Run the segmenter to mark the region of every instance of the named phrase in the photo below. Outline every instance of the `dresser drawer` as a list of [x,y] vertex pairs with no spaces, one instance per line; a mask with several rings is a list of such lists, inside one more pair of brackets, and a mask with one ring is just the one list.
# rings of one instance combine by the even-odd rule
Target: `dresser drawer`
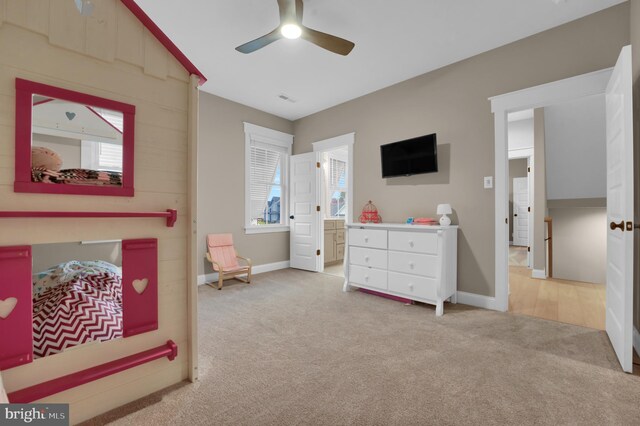
[[325,220],[324,223],[324,229],[326,230],[330,230],[336,229],[336,225],[335,221],[331,220]]
[[358,284],[383,290],[387,289],[387,271],[359,266],[351,265],[349,268],[349,281]]
[[345,248],[344,244],[337,244],[336,247],[336,260],[343,260],[344,258],[344,252]]
[[435,301],[437,298],[437,284],[435,279],[395,272],[388,272],[388,290],[419,298]]
[[336,242],[340,244],[345,242],[345,230],[343,229],[337,229],[336,232]]
[[437,233],[433,232],[424,233],[420,232],[389,231],[389,249],[394,250],[418,253],[433,254],[437,254],[438,246],[438,238]]
[[349,229],[349,246],[356,246],[372,248],[387,249],[387,230],[365,229]]
[[439,263],[439,257],[434,255],[421,254],[402,252],[389,251],[388,262],[388,269],[392,271],[429,277],[433,278],[437,278],[437,270]]
[[372,267],[380,269],[387,269],[387,251],[383,250],[357,247],[350,247],[350,254],[349,263],[356,265]]

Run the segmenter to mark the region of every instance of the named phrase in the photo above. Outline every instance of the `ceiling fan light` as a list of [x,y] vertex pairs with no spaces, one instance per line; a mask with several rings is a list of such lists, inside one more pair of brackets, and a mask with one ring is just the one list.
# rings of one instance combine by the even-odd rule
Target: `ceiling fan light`
[[298,25],[294,24],[286,24],[281,27],[281,33],[285,38],[292,39],[296,39],[300,37],[302,32],[301,28]]

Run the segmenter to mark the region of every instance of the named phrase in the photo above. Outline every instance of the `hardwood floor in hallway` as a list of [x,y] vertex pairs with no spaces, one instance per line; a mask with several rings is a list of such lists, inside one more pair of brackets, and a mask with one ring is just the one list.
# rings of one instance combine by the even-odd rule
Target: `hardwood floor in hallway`
[[531,272],[527,267],[519,266],[510,266],[509,270],[510,274],[509,285],[510,290],[509,299],[509,312],[531,316],[601,330],[605,330],[605,285],[557,279],[549,279],[543,280],[530,278]]

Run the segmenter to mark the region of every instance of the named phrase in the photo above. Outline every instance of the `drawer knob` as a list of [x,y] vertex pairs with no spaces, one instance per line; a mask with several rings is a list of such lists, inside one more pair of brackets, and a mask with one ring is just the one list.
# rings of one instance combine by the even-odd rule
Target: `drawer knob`
[[367,262],[368,263],[369,262],[369,258],[367,255],[364,259],[366,263]]
[[369,241],[369,237],[367,236],[365,236],[364,239],[365,242],[368,242]]
[[411,262],[410,261],[409,266],[411,269],[414,269],[414,264],[415,263]]
[[411,239],[409,242],[410,247],[413,247],[414,245],[414,243]]
[[408,285],[409,289],[413,290],[414,286],[412,283],[409,283]]
[[368,274],[367,276],[364,277],[364,280],[368,282],[369,278]]

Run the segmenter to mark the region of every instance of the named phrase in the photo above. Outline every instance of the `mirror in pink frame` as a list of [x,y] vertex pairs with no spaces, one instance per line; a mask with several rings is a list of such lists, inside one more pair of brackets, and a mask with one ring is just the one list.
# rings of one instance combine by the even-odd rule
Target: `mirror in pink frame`
[[16,93],[15,192],[118,196],[132,197],[134,193],[134,140],[135,106],[95,96],[17,78],[15,83]]

